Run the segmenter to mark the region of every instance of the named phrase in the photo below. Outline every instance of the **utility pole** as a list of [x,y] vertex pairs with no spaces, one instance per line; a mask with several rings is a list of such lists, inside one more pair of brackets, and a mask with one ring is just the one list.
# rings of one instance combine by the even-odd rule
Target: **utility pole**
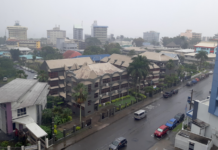
[[191,91],[191,95],[190,106],[189,110],[191,110],[191,106],[193,95],[193,88]]

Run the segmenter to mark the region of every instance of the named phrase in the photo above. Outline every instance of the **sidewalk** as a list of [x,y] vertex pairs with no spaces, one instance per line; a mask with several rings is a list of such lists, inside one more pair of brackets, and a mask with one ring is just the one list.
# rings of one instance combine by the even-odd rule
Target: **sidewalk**
[[[60,150],[65,148],[79,141],[96,132],[119,120],[124,117],[131,113],[148,105],[156,101],[162,97],[162,93],[159,93],[157,94],[151,98],[150,97],[129,107],[125,109],[115,113],[115,116],[110,117],[107,119],[103,120],[100,122],[93,122],[93,125],[91,129],[88,129],[84,132],[79,133],[78,135],[70,136],[67,138],[58,142],[53,146],[48,149],[51,150]],[[177,88],[179,88],[183,86],[183,84],[175,87]],[[171,90],[176,88],[174,87],[172,87],[168,89],[166,90]]]

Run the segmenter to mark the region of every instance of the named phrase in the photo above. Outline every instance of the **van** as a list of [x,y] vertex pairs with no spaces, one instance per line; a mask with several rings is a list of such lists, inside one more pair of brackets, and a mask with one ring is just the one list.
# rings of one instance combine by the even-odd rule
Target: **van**
[[147,116],[147,112],[144,110],[139,110],[134,113],[134,118],[137,119],[141,119]]

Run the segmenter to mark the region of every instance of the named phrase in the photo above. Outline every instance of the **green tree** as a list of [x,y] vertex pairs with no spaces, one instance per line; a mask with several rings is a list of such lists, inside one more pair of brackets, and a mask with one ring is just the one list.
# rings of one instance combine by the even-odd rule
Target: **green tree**
[[130,50],[128,54],[128,56],[132,56],[136,55],[136,54],[135,50]]
[[81,83],[77,84],[77,85],[74,89],[75,93],[72,94],[72,98],[73,96],[76,100],[76,101],[80,106],[80,126],[81,124],[81,104],[82,104],[86,101],[88,93],[88,92],[87,88],[84,84]]
[[91,38],[87,38],[85,41],[85,43],[86,47],[95,46],[100,46],[102,44],[99,39],[98,39],[95,37],[89,37]]
[[135,43],[136,47],[141,47],[144,41],[144,38],[143,40],[140,36],[140,38],[137,38],[133,40],[133,43]]
[[111,53],[109,52],[113,50],[111,49],[119,49],[117,51],[121,49],[120,45],[117,43],[109,43],[111,44],[106,44],[104,45],[105,51],[105,53]]
[[[50,46],[46,46],[42,48],[41,51],[35,52],[34,50],[34,54],[44,58],[46,60],[58,59],[62,59],[63,58],[62,53],[61,55],[58,51],[58,49],[54,49],[54,48]],[[35,54],[36,53],[38,54]]]
[[144,78],[145,79],[148,74],[150,69],[149,65],[151,65],[151,64],[147,58],[147,57],[139,55],[136,57],[134,57],[132,58],[133,62],[129,64],[129,67],[127,69],[128,75],[131,75],[133,79],[133,83],[135,83],[135,89],[137,92],[136,88],[137,90],[137,82],[142,80],[140,79]]
[[173,70],[175,67],[174,63],[172,59],[170,59],[166,64],[166,68],[169,70]]
[[36,60],[36,56],[34,54],[32,57],[33,61],[35,61]]
[[84,50],[83,55],[92,55],[99,54],[103,54],[106,52],[98,46],[91,46],[89,47],[88,47]]
[[184,63],[185,57],[183,56],[179,56],[180,62],[183,63]]
[[52,121],[53,112],[52,109],[44,109],[42,112],[42,123],[45,124],[49,123],[49,125]]
[[17,76],[20,78],[25,78],[26,76],[25,77],[25,72],[22,70],[18,70],[17,72]]
[[179,65],[178,70],[177,68],[177,73],[179,77],[184,73],[184,66],[183,65]]
[[16,75],[16,69],[14,68],[14,64],[12,60],[7,58],[1,58],[0,56],[0,80],[2,80],[4,76],[5,77],[15,77]]
[[199,60],[199,62],[200,68],[198,69],[201,69],[202,65],[204,62],[204,61],[208,59],[207,52],[205,51],[199,51],[195,56],[195,58]]
[[19,55],[21,55],[21,54],[19,50],[20,49],[11,49],[10,52],[13,60],[15,61],[19,61]]
[[44,70],[43,72],[42,70],[38,72],[38,76],[39,82],[47,82],[48,80],[48,75]]
[[110,49],[108,53],[111,54],[120,54],[121,53],[120,50],[121,49],[115,48],[111,49]]

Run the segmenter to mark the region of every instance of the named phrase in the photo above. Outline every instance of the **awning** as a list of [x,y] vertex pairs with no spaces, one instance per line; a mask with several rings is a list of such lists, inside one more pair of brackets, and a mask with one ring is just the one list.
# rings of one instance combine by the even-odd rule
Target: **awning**
[[83,81],[79,83],[83,83],[84,85],[88,85],[93,83],[89,81]]
[[159,71],[153,71],[153,74],[159,74],[161,72]]
[[27,116],[13,120],[14,123],[17,123],[25,125],[30,132],[34,134],[37,138],[40,138],[48,135],[47,134],[40,126],[38,126],[30,116]]
[[116,82],[117,83],[112,84],[112,86],[116,86],[120,84]]
[[123,91],[120,92],[122,93],[127,92],[127,90],[123,90]]
[[63,80],[64,78],[64,76],[59,76],[59,79]]
[[99,89],[98,88],[95,92],[95,93],[99,93]]
[[58,93],[61,94],[59,95],[65,98],[66,98],[66,93],[62,92]]
[[128,81],[124,81],[120,84],[124,84],[129,82]]
[[57,78],[50,78],[47,80],[51,81],[60,80]]
[[158,81],[160,79],[158,78],[154,78],[156,79],[152,79],[152,81]]
[[105,76],[104,75],[102,79],[106,79],[111,77],[108,75]]

